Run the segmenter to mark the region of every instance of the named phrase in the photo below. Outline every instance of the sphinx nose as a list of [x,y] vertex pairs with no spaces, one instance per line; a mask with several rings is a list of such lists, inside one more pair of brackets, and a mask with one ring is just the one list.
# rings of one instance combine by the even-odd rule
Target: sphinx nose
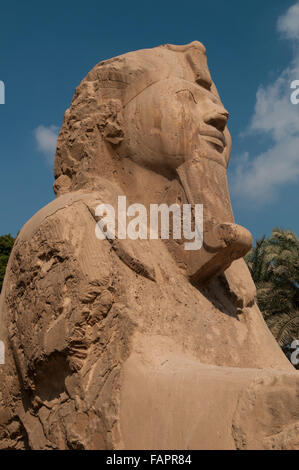
[[223,132],[227,124],[228,119],[230,114],[226,111],[222,111],[220,112],[216,111],[206,115],[204,119],[205,123],[216,128],[218,131]]

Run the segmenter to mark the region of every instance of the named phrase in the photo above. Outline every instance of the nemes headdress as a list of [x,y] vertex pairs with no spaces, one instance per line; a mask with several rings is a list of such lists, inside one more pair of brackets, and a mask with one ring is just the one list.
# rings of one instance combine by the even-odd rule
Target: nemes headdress
[[211,89],[213,83],[207,66],[206,49],[200,42],[195,41],[187,45],[179,46],[169,44],[151,49],[146,49],[128,53],[100,63],[87,75],[86,81],[96,81],[97,82],[103,98],[110,96],[113,88],[114,96],[120,99],[124,105],[148,87],[157,82],[172,77],[180,78],[188,81],[195,82],[206,88]]

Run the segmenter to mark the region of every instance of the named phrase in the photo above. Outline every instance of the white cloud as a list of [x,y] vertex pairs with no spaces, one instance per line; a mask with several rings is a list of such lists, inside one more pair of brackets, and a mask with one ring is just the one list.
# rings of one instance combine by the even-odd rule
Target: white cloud
[[299,136],[291,139],[283,139],[265,152],[250,161],[248,154],[244,154],[234,172],[232,179],[232,183],[233,194],[241,196],[248,201],[259,202],[259,205],[269,202],[276,198],[278,191],[282,185],[289,183],[294,183],[299,177]]
[[267,135],[271,137],[273,141],[271,148],[259,155],[252,158],[246,153],[238,162],[232,178],[232,193],[237,196],[249,201],[267,202],[273,199],[282,185],[296,182],[299,177],[299,105],[293,105],[290,100],[292,91],[290,87],[293,80],[299,79],[299,1],[278,19],[278,30],[286,37],[293,40],[294,50],[294,56],[291,64],[274,82],[267,86],[260,86],[257,92],[255,110],[248,129],[246,133]]
[[299,2],[288,9],[287,12],[278,19],[278,29],[286,38],[291,39],[295,39],[299,40]]
[[47,127],[42,125],[40,125],[34,130],[34,134],[39,150],[46,156],[48,160],[52,162],[56,149],[59,128],[53,125]]
[[299,109],[291,103],[290,98],[292,91],[290,87],[292,81],[297,77],[299,78],[299,70],[297,75],[295,69],[287,69],[274,83],[265,88],[261,86],[258,91],[256,97],[256,102],[255,111],[251,121],[250,128],[251,132],[270,134],[273,139],[278,142],[287,137],[299,135]]

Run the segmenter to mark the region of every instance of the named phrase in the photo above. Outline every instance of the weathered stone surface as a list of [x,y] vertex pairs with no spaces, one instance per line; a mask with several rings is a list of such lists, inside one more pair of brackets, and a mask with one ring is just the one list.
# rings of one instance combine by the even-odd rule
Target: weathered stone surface
[[[99,63],[87,76],[77,89],[70,109],[66,111],[58,142],[55,164],[55,200],[36,214],[23,228],[13,249],[3,287],[0,306],[0,337],[6,344],[6,364],[0,367],[0,449],[248,449],[299,449],[298,374],[286,359],[267,328],[255,302],[255,288],[242,256],[251,248],[251,234],[234,223],[226,176],[231,144],[227,124],[227,115],[208,70],[204,46],[196,42],[185,46],[165,46],[134,52]],[[96,208],[101,202],[117,206],[118,195],[126,195],[129,203],[143,203],[147,208],[154,203],[204,204],[204,247],[198,252],[186,252],[181,243],[171,240],[100,240],[95,236]]]

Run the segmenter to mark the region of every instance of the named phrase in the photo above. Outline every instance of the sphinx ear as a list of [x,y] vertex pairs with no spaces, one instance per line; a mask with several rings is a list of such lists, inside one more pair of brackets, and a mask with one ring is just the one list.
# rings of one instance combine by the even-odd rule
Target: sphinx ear
[[98,127],[101,133],[104,140],[114,145],[118,145],[124,140],[123,123],[122,108],[120,100],[111,99],[100,106],[99,114],[98,119]]

